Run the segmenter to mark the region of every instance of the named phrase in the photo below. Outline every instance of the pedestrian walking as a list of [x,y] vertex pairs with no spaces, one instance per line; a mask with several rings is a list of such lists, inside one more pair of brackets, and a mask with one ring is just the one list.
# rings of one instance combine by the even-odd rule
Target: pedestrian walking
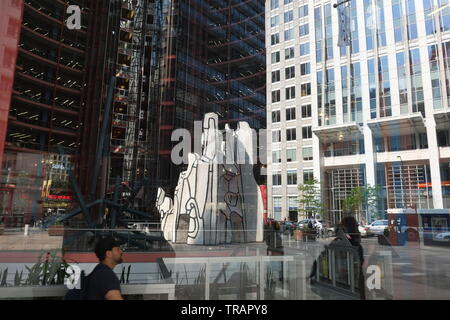
[[111,237],[106,237],[98,240],[98,241],[95,247],[95,253],[100,262],[89,276],[89,279],[86,284],[86,300],[124,300],[121,293],[120,281],[113,270],[115,267],[123,262],[123,252],[118,241]]
[[[337,237],[330,243],[329,248],[340,247],[342,242],[342,238],[346,238],[343,240],[356,249],[357,253],[357,268],[356,273],[358,276],[358,287],[360,295],[361,300],[365,300],[365,283],[363,270],[364,256],[363,249],[361,243],[361,235],[358,228],[358,224],[355,218],[350,216],[348,217],[344,217],[341,222],[336,228],[336,233]],[[313,286],[318,279],[317,270],[318,260],[315,260],[309,278]],[[320,256],[327,254],[323,252]],[[345,240],[347,238],[348,242]]]

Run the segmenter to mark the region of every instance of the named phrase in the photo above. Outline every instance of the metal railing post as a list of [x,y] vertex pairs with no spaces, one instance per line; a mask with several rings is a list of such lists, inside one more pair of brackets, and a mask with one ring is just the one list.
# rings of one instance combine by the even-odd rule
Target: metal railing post
[[354,258],[354,254],[352,251],[350,254],[351,259],[350,260],[350,273],[351,285],[351,289],[352,293],[355,293],[355,274],[354,265],[355,267]]

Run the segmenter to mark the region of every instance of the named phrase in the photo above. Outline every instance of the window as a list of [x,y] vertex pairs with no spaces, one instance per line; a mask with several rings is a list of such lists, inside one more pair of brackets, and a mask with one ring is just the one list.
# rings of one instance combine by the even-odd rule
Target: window
[[373,9],[372,2],[371,0],[364,0],[364,10],[365,22],[366,42],[367,50],[372,50],[374,47],[374,40],[375,22]]
[[297,161],[296,152],[298,151],[295,149],[287,149],[286,154],[287,158],[287,162],[293,162]]
[[275,45],[279,43],[280,41],[279,37],[279,33],[278,33],[271,35],[271,45]]
[[272,131],[272,141],[273,143],[277,143],[281,142],[281,130],[274,130],[276,131]]
[[297,172],[295,171],[288,171],[287,174],[287,181],[288,185],[297,185]]
[[272,91],[272,101],[273,103],[280,102],[281,99],[280,90],[274,90],[276,91]]
[[295,99],[295,86],[287,88],[286,89],[286,100]]
[[274,27],[279,25],[279,15],[278,15],[271,17],[271,27]]
[[[289,196],[288,199],[288,208],[290,212],[292,211],[297,214],[298,208],[298,197],[296,196]],[[293,222],[298,220],[298,218],[297,219],[293,219]],[[290,218],[291,220],[292,220],[292,218]]]
[[282,173],[274,173],[273,176],[273,185],[276,186],[280,186],[282,185],[281,174]]
[[383,56],[378,58],[378,67],[379,89],[380,93],[379,97],[379,101],[380,117],[388,117],[392,116],[391,95],[389,68],[388,60],[388,56]]
[[[281,216],[282,214],[282,198],[280,197],[274,197],[273,200],[273,214],[274,214],[273,218],[278,221],[282,220]],[[281,183],[280,184],[281,186]]]
[[272,83],[275,83],[280,81],[280,70],[276,70],[278,71],[273,71],[272,74]]
[[289,128],[291,129],[287,129],[286,134],[287,141],[296,141],[296,128]]
[[271,0],[271,8],[272,10],[278,8],[279,6],[279,0]]
[[294,12],[295,11],[291,10],[284,13],[284,21],[285,23],[293,21],[294,17]]
[[302,97],[311,95],[311,84],[309,83],[305,83],[307,84],[302,84],[301,87],[301,95]]
[[273,155],[272,159],[274,164],[279,163],[281,163],[281,151],[277,150],[279,151],[273,151],[272,155]]
[[299,7],[299,18],[307,17],[308,15],[308,5],[304,5],[304,6]]
[[301,25],[299,28],[300,37],[305,36],[309,34],[309,25],[307,24],[303,24],[305,25]]
[[272,64],[280,62],[280,51],[276,51],[278,52],[273,52],[271,55],[271,62]]
[[285,60],[291,59],[294,58],[294,47],[289,48],[285,49]]
[[273,111],[272,114],[272,123],[279,123],[281,120],[281,111],[277,110],[278,111]]
[[333,59],[333,38],[332,13],[331,4],[326,4],[324,7],[324,16],[325,30],[324,28],[325,34],[325,39],[324,37],[325,43],[325,55],[326,59]]
[[294,39],[294,30],[292,27],[291,29],[285,30],[284,34],[285,36],[285,41],[288,41]]
[[314,9],[315,31],[316,41],[315,39],[316,45],[316,60],[317,62],[321,62],[323,57],[322,58],[323,54],[322,48],[324,39],[323,31],[322,18],[322,7],[318,7]]
[[311,169],[305,169],[303,172],[303,183],[307,183],[309,181],[313,181],[314,179],[314,171]]
[[295,78],[295,66],[292,66],[285,69],[285,79],[288,80],[294,78]]
[[311,105],[303,105],[302,108],[302,117],[303,119],[307,118],[311,118],[312,116],[312,110]]
[[303,63],[305,64],[301,64],[301,76],[310,74],[310,63]]
[[295,120],[296,118],[296,108],[294,107],[290,108],[287,108],[286,111],[286,121],[288,121]]
[[303,148],[303,160],[306,161],[312,161],[313,159],[313,151],[312,147],[305,147],[307,148]]
[[300,56],[302,56],[309,55],[310,53],[310,47],[309,43],[305,43],[300,45]]
[[436,27],[434,18],[434,14],[431,13],[435,10],[435,9],[433,5],[433,1],[431,0],[423,0],[424,11],[425,17],[425,24],[426,34],[429,35],[436,33]]
[[293,2],[293,0],[284,0],[284,4],[286,5]]
[[310,139],[312,139],[312,127],[310,126],[306,127],[303,127],[302,130],[302,136],[303,140]]
[[290,22],[294,20],[294,10],[289,10],[291,11],[286,11],[284,14],[284,23]]

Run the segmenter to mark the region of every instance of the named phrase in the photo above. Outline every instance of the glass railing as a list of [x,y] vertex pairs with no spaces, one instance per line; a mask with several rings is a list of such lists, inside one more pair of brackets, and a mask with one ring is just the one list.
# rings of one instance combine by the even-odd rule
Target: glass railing
[[[45,229],[41,226],[8,229],[4,232],[0,250],[8,259],[7,266],[2,258],[0,266],[2,282],[0,286],[0,299],[42,299],[47,298],[62,299],[67,292],[66,277],[53,270],[67,270],[68,266],[76,266],[87,275],[91,272],[98,262],[92,250],[93,244],[98,236],[112,235],[123,243],[123,263],[113,269],[121,283],[122,293],[130,299],[138,299],[134,295],[141,286],[146,286],[147,290],[138,294],[151,295],[164,294],[162,299],[179,300],[280,300],[339,299],[360,299],[363,290],[366,299],[392,299],[394,295],[393,288],[393,261],[397,254],[382,247],[374,248],[367,256],[368,261],[383,270],[383,277],[380,284],[381,290],[373,291],[366,287],[361,277],[357,249],[349,244],[339,244],[331,238],[305,238],[298,230],[288,234],[284,232],[265,230],[265,243],[232,244],[215,247],[208,247],[173,244],[166,241],[156,225],[141,223],[140,229],[70,229],[60,226],[49,227]],[[314,275],[315,281],[310,282],[310,275]]]
[[335,149],[331,151],[325,151],[324,154],[325,157],[338,157],[345,156],[360,155],[364,154],[364,152],[360,152],[359,148],[341,148],[339,149]]

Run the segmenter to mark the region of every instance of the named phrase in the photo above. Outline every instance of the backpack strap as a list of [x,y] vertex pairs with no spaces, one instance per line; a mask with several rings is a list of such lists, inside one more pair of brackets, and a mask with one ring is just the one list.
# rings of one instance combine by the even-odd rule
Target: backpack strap
[[[95,270],[95,267],[94,269],[88,276],[84,276],[82,280],[82,284],[80,296],[81,300],[86,300],[88,296],[90,281],[92,277],[98,270]],[[84,270],[83,273],[84,275]]]

